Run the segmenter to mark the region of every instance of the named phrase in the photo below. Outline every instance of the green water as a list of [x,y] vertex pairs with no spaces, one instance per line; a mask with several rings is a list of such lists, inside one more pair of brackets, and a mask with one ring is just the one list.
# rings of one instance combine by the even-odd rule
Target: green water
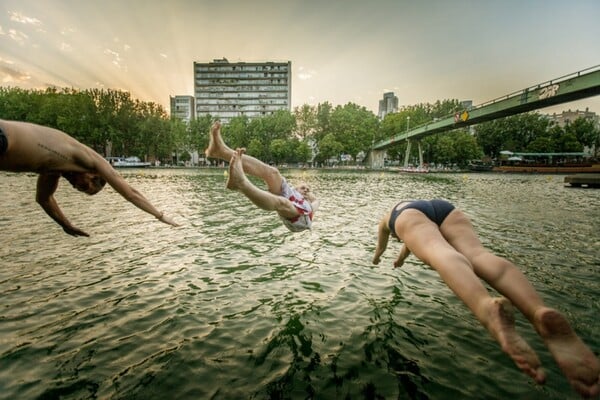
[[183,225],[179,229],[164,225],[120,198],[110,187],[91,198],[62,184],[56,197],[73,224],[91,234],[90,238],[68,237],[34,202],[35,175],[0,173],[0,260],[0,399],[285,399],[455,399],[561,399],[577,397],[528,323],[518,314],[516,327],[538,353],[549,377],[545,386],[537,386],[516,368],[433,271],[411,256],[400,270],[391,267],[400,245],[392,242],[378,267],[371,266],[379,216],[401,199],[444,197],[468,213],[485,246],[517,263],[548,303],[564,312],[584,341],[597,353],[600,349],[598,314],[600,310],[600,190],[564,188],[562,176],[478,174],[405,175],[379,172],[284,171],[290,181],[307,180],[323,202],[311,231],[291,235],[275,215],[258,210],[239,194],[225,190],[223,170],[151,170],[121,171],[128,181]]

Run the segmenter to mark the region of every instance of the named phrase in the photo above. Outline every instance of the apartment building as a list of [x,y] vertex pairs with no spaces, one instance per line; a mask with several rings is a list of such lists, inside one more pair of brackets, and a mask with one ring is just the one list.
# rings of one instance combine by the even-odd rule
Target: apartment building
[[387,92],[383,94],[383,99],[379,101],[378,117],[383,120],[386,115],[390,113],[398,112],[398,99],[393,92]]
[[283,62],[237,62],[231,63],[225,58],[206,63],[194,62],[194,95],[196,116],[210,115],[219,118],[223,123],[227,123],[232,117],[245,116],[252,118],[269,115],[279,110],[286,110],[291,111],[291,61]]
[[187,122],[195,118],[195,100],[193,96],[185,95],[179,95],[175,96],[170,96],[170,108],[171,116],[179,118]]

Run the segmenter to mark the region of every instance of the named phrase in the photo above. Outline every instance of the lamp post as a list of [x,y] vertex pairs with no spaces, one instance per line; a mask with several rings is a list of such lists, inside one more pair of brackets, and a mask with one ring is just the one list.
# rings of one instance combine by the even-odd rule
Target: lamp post
[[409,157],[410,153],[410,142],[408,138],[408,135],[410,123],[410,116],[407,116],[407,120],[406,137],[406,150],[405,154],[404,167],[407,168],[408,166]]

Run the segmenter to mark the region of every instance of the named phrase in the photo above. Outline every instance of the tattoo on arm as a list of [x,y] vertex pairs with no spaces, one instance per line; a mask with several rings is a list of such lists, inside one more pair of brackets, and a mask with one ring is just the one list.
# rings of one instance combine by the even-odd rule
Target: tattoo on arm
[[52,149],[41,143],[38,143],[38,146],[63,159],[67,161],[71,161],[71,158],[70,158],[63,154],[53,149]]

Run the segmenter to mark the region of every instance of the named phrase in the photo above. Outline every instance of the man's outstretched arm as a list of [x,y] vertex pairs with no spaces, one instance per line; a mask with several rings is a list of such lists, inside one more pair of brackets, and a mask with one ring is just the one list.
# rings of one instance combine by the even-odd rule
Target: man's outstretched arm
[[36,201],[52,219],[60,225],[67,234],[74,236],[90,236],[87,233],[73,226],[67,218],[62,212],[54,196],[61,175],[56,173],[42,173],[38,176],[36,195]]
[[121,175],[105,160],[100,156],[96,154],[94,163],[95,171],[112,187],[127,200],[142,210],[152,215],[160,221],[175,226],[179,226],[172,218],[165,215],[154,207],[147,198],[137,190],[129,185]]

